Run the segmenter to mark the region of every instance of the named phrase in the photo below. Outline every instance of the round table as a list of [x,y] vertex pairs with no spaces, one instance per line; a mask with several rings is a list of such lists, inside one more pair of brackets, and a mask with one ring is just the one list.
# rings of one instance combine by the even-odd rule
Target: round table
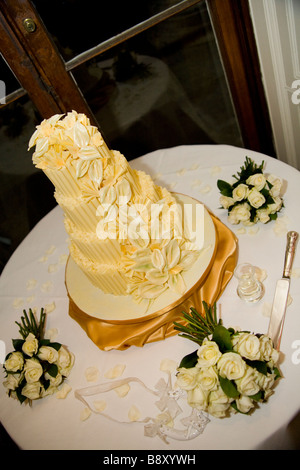
[[[75,365],[67,381],[73,389],[64,400],[51,396],[33,402],[32,406],[22,405],[8,397],[2,383],[4,376],[3,370],[0,391],[0,420],[9,434],[21,449],[64,449],[157,450],[161,451],[203,449],[299,449],[299,430],[294,433],[293,419],[297,416],[300,406],[299,344],[300,340],[300,296],[298,272],[300,265],[300,249],[296,254],[290,292],[291,302],[288,307],[281,345],[283,360],[280,367],[284,377],[278,384],[273,395],[250,416],[239,414],[223,419],[212,418],[202,434],[191,440],[179,441],[170,438],[168,445],[157,436],[145,437],[143,425],[139,423],[119,424],[95,413],[84,421],[79,418],[84,405],[74,397],[74,391],[91,385],[84,374],[88,367],[95,367],[99,372],[99,382],[104,381],[106,372],[121,363],[125,368],[122,377],[137,377],[152,389],[163,375],[160,365],[163,359],[170,359],[179,363],[183,356],[195,350],[195,344],[177,335],[160,342],[146,344],[143,348],[131,347],[124,351],[100,351],[68,313],[68,300],[64,281],[66,260],[68,255],[67,240],[61,208],[56,207],[36,225],[11,257],[0,278],[1,305],[0,310],[2,357],[4,345],[7,353],[12,350],[11,338],[19,337],[18,328],[14,322],[20,319],[23,309],[49,307],[46,329],[57,328],[56,341],[66,344],[75,356]],[[171,190],[199,199],[237,235],[239,247],[239,263],[248,262],[266,271],[267,276],[264,281],[265,295],[257,304],[247,304],[239,298],[236,292],[237,280],[233,277],[218,302],[218,310],[225,326],[239,327],[258,333],[267,333],[269,321],[268,313],[274,296],[276,280],[282,276],[287,230],[300,231],[300,217],[298,206],[300,195],[300,176],[297,170],[275,159],[249,150],[223,145],[195,145],[159,150],[130,161],[131,166],[149,173],[157,183]],[[217,179],[230,181],[243,164],[247,155],[258,164],[265,160],[265,172],[280,176],[284,181],[284,205],[277,222],[245,228],[228,224],[226,211],[220,208]]]

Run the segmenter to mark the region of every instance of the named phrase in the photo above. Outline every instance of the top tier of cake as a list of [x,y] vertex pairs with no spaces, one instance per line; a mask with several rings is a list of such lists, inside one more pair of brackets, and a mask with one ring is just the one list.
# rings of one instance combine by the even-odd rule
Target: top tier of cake
[[182,294],[186,288],[182,274],[192,266],[199,254],[199,247],[192,238],[190,227],[184,227],[182,210],[173,195],[165,189],[156,185],[149,175],[131,168],[126,159],[120,152],[110,150],[96,127],[92,126],[86,116],[73,111],[65,115],[55,115],[40,124],[30,139],[29,148],[35,146],[33,161],[37,168],[42,169],[55,186],[55,198],[65,213],[65,227],[70,239],[70,255],[94,285],[107,293],[118,295],[132,295],[135,300],[153,300],[168,288]]

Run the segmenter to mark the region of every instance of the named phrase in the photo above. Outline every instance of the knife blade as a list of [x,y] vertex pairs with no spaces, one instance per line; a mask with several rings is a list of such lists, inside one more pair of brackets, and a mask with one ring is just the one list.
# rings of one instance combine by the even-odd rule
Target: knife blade
[[290,286],[290,281],[291,271],[295,253],[296,246],[299,234],[294,231],[287,232],[287,239],[283,272],[282,278],[277,281],[275,293],[272,308],[268,331],[268,335],[273,341],[275,349],[279,350],[282,334],[283,327],[284,323]]

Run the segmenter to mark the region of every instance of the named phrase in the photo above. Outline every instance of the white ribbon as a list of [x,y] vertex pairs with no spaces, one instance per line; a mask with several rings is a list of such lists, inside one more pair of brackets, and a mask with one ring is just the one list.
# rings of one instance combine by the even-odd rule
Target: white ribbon
[[[83,388],[75,391],[75,397],[79,400],[94,413],[100,414],[106,418],[120,424],[125,424],[144,423],[144,435],[148,437],[160,437],[164,442],[168,444],[166,437],[181,441],[193,439],[202,433],[210,420],[204,412],[193,409],[190,415],[185,417],[180,420],[185,429],[177,429],[167,425],[168,417],[173,420],[181,414],[182,410],[177,401],[185,395],[182,390],[172,390],[171,375],[168,371],[168,379],[167,383],[162,377],[158,382],[154,390],[147,387],[141,380],[136,377],[129,377]],[[159,410],[165,413],[159,418],[147,417],[137,421],[121,421],[103,412],[96,409],[89,404],[86,398],[113,390],[123,385],[131,383],[132,381],[138,384],[151,394],[159,398],[155,403]]]

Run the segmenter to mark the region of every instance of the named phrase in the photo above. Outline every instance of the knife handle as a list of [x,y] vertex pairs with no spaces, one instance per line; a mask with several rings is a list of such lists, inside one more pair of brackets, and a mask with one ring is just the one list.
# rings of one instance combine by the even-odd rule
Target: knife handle
[[295,231],[291,231],[287,233],[287,240],[285,257],[283,274],[283,278],[290,278],[292,266],[294,258],[296,246],[299,234]]

